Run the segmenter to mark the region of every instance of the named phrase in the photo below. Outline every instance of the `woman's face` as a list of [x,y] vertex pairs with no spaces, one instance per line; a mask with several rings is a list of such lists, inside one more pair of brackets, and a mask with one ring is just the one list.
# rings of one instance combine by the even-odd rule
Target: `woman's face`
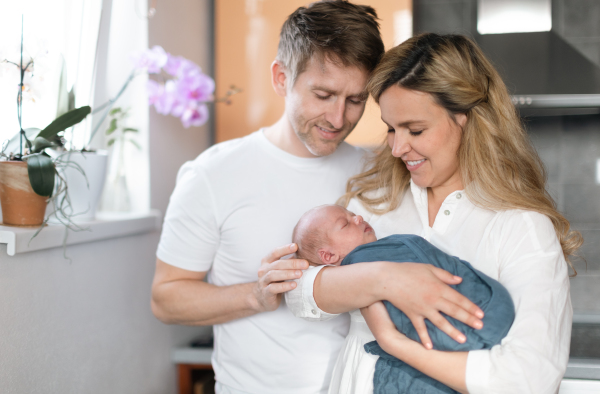
[[457,114],[454,121],[445,109],[436,103],[430,94],[407,89],[394,85],[383,92],[379,101],[382,114],[382,119],[388,126],[388,143],[392,150],[393,156],[401,158],[410,172],[412,180],[416,185],[425,188],[449,187],[455,190],[463,189],[462,181],[459,170],[458,151],[461,142],[462,128],[466,122],[466,114]]

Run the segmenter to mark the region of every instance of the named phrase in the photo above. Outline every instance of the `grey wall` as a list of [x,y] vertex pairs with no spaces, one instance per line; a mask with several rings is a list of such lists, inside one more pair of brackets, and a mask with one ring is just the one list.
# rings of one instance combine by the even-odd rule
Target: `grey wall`
[[[184,128],[179,119],[172,116],[166,116],[156,113],[155,109],[150,107],[150,169],[151,207],[165,213],[170,196],[175,186],[177,172],[183,163],[194,159],[212,144],[213,138],[213,124],[214,112],[211,111],[211,121],[201,127]],[[168,52],[177,56],[182,56],[197,63],[209,75],[213,76],[213,0],[180,0],[175,2],[157,2],[157,11],[154,17],[148,21],[149,39],[149,47],[160,45]],[[199,335],[203,335],[211,331],[212,327],[195,327],[171,326],[171,333],[178,344],[183,344]]]
[[[205,73],[213,76],[213,9],[213,0],[180,0],[173,2],[158,2],[156,15],[148,21],[149,37],[149,46],[160,45],[168,52],[177,56],[182,56],[199,64]],[[174,187],[177,171],[184,162],[194,159],[212,143],[212,123],[199,127],[192,127],[185,129],[178,118],[158,114],[152,107],[150,113],[150,158],[151,180],[151,207],[165,213],[169,198]]]
[[[575,263],[579,275],[571,280],[572,305],[576,311],[600,313],[600,238],[600,185],[595,181],[598,175],[600,155],[600,115],[582,116],[561,116],[530,118],[526,119],[526,125],[532,140],[548,170],[548,189],[556,201],[559,209],[571,223],[573,228],[581,232],[586,240],[580,252],[587,262],[580,260]],[[596,0],[552,0],[553,30],[575,46],[588,58],[600,66],[600,2]],[[414,0],[414,33],[426,32],[476,34],[477,0]]]
[[552,10],[553,30],[581,52],[585,56],[595,64],[600,65],[600,2],[596,0],[552,0]]
[[44,393],[79,394],[84,393],[167,394],[176,392],[175,368],[170,361],[170,350],[177,342],[170,327],[156,320],[150,310],[150,287],[154,271],[153,259],[158,233],[148,234],[70,246],[67,251],[73,262],[63,259],[63,250],[59,248],[7,256],[5,244],[0,245],[0,344],[0,392],[4,394]]

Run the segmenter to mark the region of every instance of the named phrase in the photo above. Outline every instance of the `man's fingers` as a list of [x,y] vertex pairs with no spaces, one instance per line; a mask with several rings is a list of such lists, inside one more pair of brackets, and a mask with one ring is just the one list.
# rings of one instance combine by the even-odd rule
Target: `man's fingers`
[[425,348],[429,349],[433,348],[431,339],[430,338],[425,324],[424,319],[419,317],[420,318],[411,318],[411,321],[417,332],[422,343]]
[[259,282],[263,282],[265,286],[271,283],[284,281],[296,279],[301,277],[303,273],[299,270],[291,269],[279,269],[275,270],[271,270],[261,277],[260,276]]
[[272,251],[267,256],[262,259],[261,264],[268,264],[278,260],[287,255],[296,252],[297,248],[296,244],[292,243],[287,245],[276,248]]
[[289,281],[291,282],[284,282],[272,283],[267,286],[267,291],[268,291],[273,294],[279,294],[284,293],[291,290],[295,288],[297,284],[293,281]]
[[460,343],[465,343],[466,339],[465,335],[449,323],[446,318],[436,311],[435,314],[427,318],[433,323],[433,324],[445,333],[456,341]]
[[259,268],[258,273],[258,277],[260,278],[267,274],[268,272],[280,270],[302,270],[307,269],[309,265],[307,261],[302,259],[286,259],[284,260],[278,260],[274,262],[268,264],[264,264]]

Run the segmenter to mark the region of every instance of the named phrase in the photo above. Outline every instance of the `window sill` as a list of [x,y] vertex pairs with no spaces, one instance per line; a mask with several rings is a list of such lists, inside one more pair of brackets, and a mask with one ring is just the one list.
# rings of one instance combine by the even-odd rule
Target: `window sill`
[[[152,210],[147,213],[98,213],[96,220],[87,222],[76,223],[86,230],[80,231],[69,231],[66,245],[70,245],[126,236],[152,232],[161,228],[161,217],[159,210]],[[7,254],[12,257],[16,254],[59,247],[63,245],[65,226],[58,224],[50,224],[43,229],[33,240],[32,237],[39,228],[24,228],[5,226],[0,226],[0,243],[7,244]]]

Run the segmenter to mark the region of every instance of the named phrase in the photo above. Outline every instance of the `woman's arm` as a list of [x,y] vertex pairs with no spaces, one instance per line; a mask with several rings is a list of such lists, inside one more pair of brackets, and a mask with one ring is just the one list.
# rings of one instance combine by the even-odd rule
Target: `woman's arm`
[[465,375],[468,352],[446,352],[426,349],[420,344],[408,338],[397,330],[382,302],[378,302],[366,308],[362,308],[361,312],[378,343],[385,352],[401,360],[416,369],[461,393],[467,393]]
[[424,320],[428,319],[441,330],[459,342],[464,342],[464,335],[455,328],[442,316],[441,312],[475,328],[481,328],[483,312],[467,298],[447,285],[460,283],[461,279],[445,271],[427,264],[412,263],[372,262],[338,267],[327,267],[320,270],[314,282],[312,294],[316,303],[321,310],[330,313],[340,313],[368,306],[379,300],[388,300],[407,315],[415,327],[423,344],[431,344]]
[[546,216],[535,212],[508,212],[491,234],[496,251],[499,255],[498,280],[507,288],[514,302],[516,315],[510,331],[500,344],[489,350],[469,351],[466,374],[467,387],[470,393],[526,393],[536,394],[557,392],[568,362],[572,316],[572,310],[569,293],[569,281],[566,263],[552,223]]
[[549,394],[557,392],[568,361],[572,314],[569,292],[569,282],[566,263],[552,224],[548,218],[540,214],[521,211],[498,223],[498,230],[491,235],[493,253],[499,253],[498,280],[507,288],[514,302],[516,313],[514,322],[509,332],[502,342],[488,350],[477,350],[466,353],[425,350],[421,345],[391,331],[387,315],[376,315],[376,321],[371,320],[368,324],[384,350],[424,373],[459,391],[467,390],[471,394],[505,393],[534,394]]

